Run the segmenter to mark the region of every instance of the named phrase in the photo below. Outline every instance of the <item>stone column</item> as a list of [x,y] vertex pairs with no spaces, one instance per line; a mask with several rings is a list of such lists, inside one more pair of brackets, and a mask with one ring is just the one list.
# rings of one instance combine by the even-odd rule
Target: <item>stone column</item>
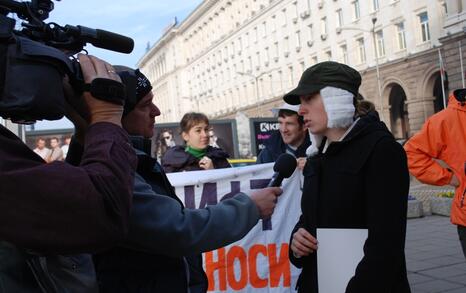
[[408,115],[410,131],[409,135],[411,136],[420,130],[427,118],[431,116],[434,112],[434,107],[433,102],[435,99],[435,97],[432,96],[428,97],[421,97],[415,100],[410,100],[406,101],[408,109]]

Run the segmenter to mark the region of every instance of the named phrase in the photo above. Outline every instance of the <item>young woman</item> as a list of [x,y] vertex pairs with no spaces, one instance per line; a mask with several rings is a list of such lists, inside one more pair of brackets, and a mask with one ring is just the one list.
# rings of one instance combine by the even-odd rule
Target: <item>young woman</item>
[[359,228],[368,229],[368,237],[364,245],[364,254],[346,288],[346,293],[375,292],[394,292],[401,293],[410,292],[407,276],[404,251],[405,240],[407,199],[409,187],[409,178],[405,153],[384,124],[380,121],[376,112],[367,107],[367,102],[360,110],[355,100],[361,80],[359,73],[350,67],[334,62],[324,62],[307,69],[303,74],[298,87],[283,98],[289,104],[300,104],[299,114],[303,116],[305,125],[309,130],[313,141],[303,173],[305,177],[301,204],[302,214],[291,235],[290,260],[294,265],[303,269],[298,282],[299,292],[318,293],[316,252],[319,246],[316,237],[316,228]]
[[229,156],[226,152],[221,149],[209,146],[209,133],[210,127],[208,117],[201,113],[190,112],[184,115],[180,123],[181,135],[186,145],[184,146],[176,146],[168,150],[162,158],[162,164],[164,169],[167,173],[174,172],[200,170],[205,170],[223,168],[231,167],[227,160]]

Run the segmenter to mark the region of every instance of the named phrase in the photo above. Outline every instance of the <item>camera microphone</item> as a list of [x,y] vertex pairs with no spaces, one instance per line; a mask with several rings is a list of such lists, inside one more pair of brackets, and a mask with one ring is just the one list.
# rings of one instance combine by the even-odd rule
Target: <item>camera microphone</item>
[[99,29],[94,29],[83,26],[77,25],[79,26],[66,25],[65,28],[66,32],[81,40],[85,43],[87,42],[92,44],[96,47],[100,48],[128,54],[131,53],[134,47],[134,41],[130,38],[122,35],[107,31]]
[[277,187],[281,186],[283,179],[288,178],[293,174],[296,168],[297,164],[296,158],[290,154],[286,153],[282,153],[278,158],[275,163],[273,168],[275,172],[270,182],[267,187]]

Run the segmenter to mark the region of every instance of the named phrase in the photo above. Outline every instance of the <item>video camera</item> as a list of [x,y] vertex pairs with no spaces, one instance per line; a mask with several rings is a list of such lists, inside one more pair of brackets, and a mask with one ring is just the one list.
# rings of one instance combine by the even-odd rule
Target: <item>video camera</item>
[[[79,64],[72,56],[81,51],[86,44],[90,43],[97,47],[123,53],[131,53],[134,46],[133,39],[107,31],[80,26],[67,25],[63,27],[55,23],[44,23],[55,6],[51,0],[33,0],[29,2],[20,2],[12,0],[0,0],[0,116],[18,123],[31,123],[37,120],[56,120],[62,118],[65,112],[65,97],[63,87],[63,77],[67,75],[74,90],[79,93],[83,91],[84,84]],[[16,14],[20,19],[24,20],[21,31],[15,30],[15,19],[7,16],[12,13]],[[125,101],[113,101],[120,104]]]

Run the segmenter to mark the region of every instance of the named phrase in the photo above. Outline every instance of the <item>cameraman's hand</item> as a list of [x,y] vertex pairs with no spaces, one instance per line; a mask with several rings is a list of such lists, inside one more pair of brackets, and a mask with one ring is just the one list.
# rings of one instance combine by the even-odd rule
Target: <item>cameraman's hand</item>
[[278,187],[268,187],[263,189],[257,190],[252,193],[250,197],[256,205],[259,211],[260,218],[264,219],[268,219],[272,215],[277,202],[277,197],[282,194],[282,189]]
[[[123,110],[123,106],[100,100],[95,98],[88,92],[84,92],[83,95],[84,100],[87,105],[89,114],[88,121],[89,125],[99,122],[109,122],[121,126],[121,121]],[[86,83],[91,83],[96,78],[102,78],[111,79],[120,82],[122,81],[111,65],[104,61],[89,55],[79,54],[78,57],[82,71],[85,84]]]

